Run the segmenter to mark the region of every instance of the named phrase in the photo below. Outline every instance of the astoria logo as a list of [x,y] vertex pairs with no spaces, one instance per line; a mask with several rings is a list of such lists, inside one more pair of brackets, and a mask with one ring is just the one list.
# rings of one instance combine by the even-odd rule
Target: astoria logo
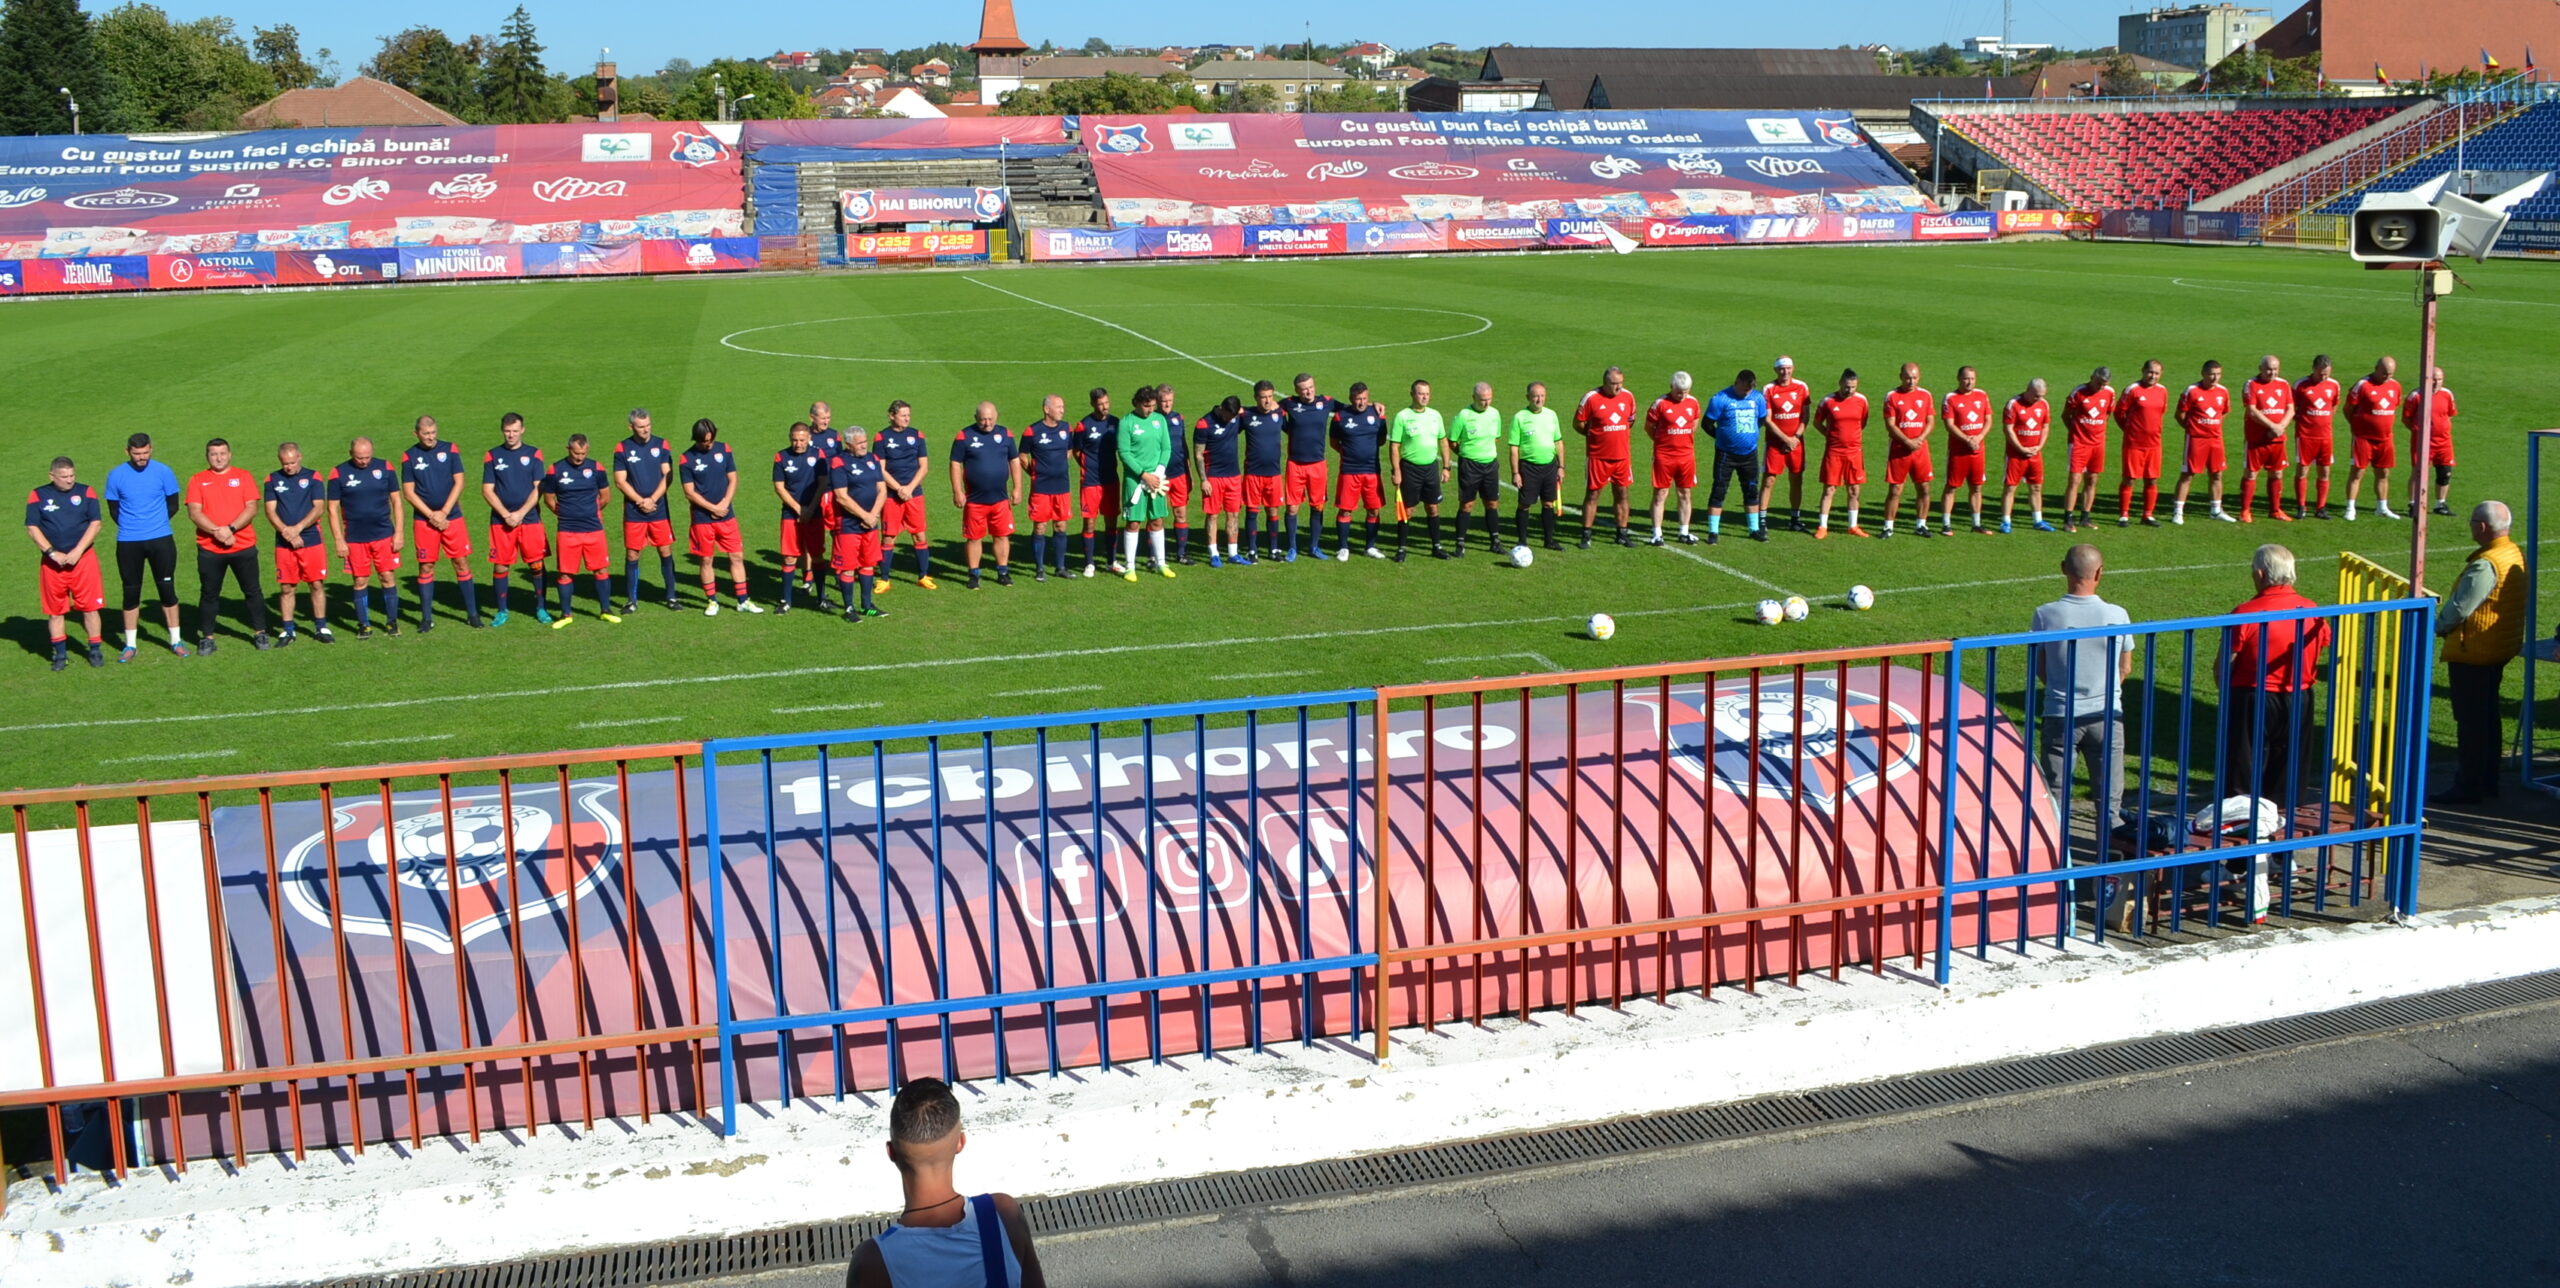
[[626,194],[626,182],[621,180],[599,182],[575,177],[565,177],[536,183],[532,190],[534,196],[541,201],[553,203],[574,201],[600,197],[620,197]]
[[500,185],[485,172],[462,173],[430,184],[427,190],[429,196],[440,199],[481,200],[491,197],[498,191]]
[[62,204],[67,208],[85,210],[128,211],[163,208],[180,204],[180,197],[167,193],[126,187],[102,192],[84,194],[65,199]]

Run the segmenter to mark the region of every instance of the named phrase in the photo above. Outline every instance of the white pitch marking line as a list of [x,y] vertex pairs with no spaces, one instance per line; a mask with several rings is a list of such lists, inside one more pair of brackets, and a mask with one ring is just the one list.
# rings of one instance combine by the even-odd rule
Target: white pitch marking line
[[[1579,615],[1547,615],[1519,618],[1445,622],[1199,641],[1176,641],[941,659],[940,665],[1028,663],[1194,649],[1309,642],[1447,631],[1470,631],[1579,622]],[[334,704],[252,711],[183,713],[0,726],[0,735],[67,729],[89,729],[148,724],[186,723],[399,709],[449,702],[449,697],[435,696],[357,704]],[[615,681],[583,685],[580,692],[641,690],[675,686],[799,679],[893,671],[914,665],[908,661],[792,668],[770,671]],[[1894,594],[1919,594],[2000,586],[2054,582],[2059,574],[2046,574],[1887,589]],[[1632,609],[1611,614],[1620,619],[1726,611],[1756,605],[1757,599],[1654,609]],[[2224,561],[2144,568],[2108,568],[2110,578],[2230,569],[2235,565]],[[552,696],[554,688],[534,688],[477,694],[483,701]]]
[[1682,546],[1665,546],[1670,552],[1692,560],[1717,571],[1783,595],[1795,593],[1785,587],[1746,573],[1723,563],[1698,554]]
[[1123,333],[1164,350],[1168,353],[1241,383],[1251,384],[1250,378],[1235,373],[1169,344],[1117,323],[1056,304],[1030,297],[986,281],[980,277],[973,276],[962,279],[992,291],[1086,320]]
[[426,735],[412,735],[399,737],[342,741],[332,744],[339,747],[363,747],[441,741],[458,737],[453,733]]
[[1550,658],[1535,652],[1512,652],[1487,655],[1436,658],[1426,660],[1426,665],[1437,665],[1506,660],[1517,658],[1525,658],[1535,661],[1548,671],[1555,671],[1563,669]]
[[831,704],[776,708],[770,709],[774,715],[789,715],[851,711],[877,709],[885,704],[878,702]]
[[682,714],[628,719],[579,722],[575,727],[582,729],[595,729],[629,727],[678,722],[686,718]]
[[240,754],[236,749],[222,749],[218,750],[160,754],[148,754],[106,759],[96,762],[103,765],[182,761],[231,757]]
[[1218,677],[1228,681],[1243,681],[1301,677],[1322,674],[1316,670],[1290,670],[1270,672],[1237,674]]
[[998,692],[990,695],[999,698],[1032,697],[1103,691],[1104,685],[1082,685],[1053,688],[1018,690]]
[[[1086,366],[1101,364],[1123,365],[1156,361],[1151,358],[1080,358],[1042,359],[1011,357],[989,359],[884,357],[806,353],[765,349],[737,343],[739,338],[763,332],[843,322],[865,322],[894,318],[984,313],[1018,313],[1024,310],[996,308],[940,310],[807,320],[742,329],[722,337],[719,344],[734,351],[761,356],[889,365]],[[1379,351],[1466,340],[1494,328],[1493,320],[1483,315],[1435,307],[1337,304],[1324,306],[1328,312],[1357,311],[1417,313],[1467,319],[1477,324],[1471,331],[1369,344],[1216,355],[1211,357],[1233,360]],[[1224,305],[1172,304],[1160,308],[1229,307]]]

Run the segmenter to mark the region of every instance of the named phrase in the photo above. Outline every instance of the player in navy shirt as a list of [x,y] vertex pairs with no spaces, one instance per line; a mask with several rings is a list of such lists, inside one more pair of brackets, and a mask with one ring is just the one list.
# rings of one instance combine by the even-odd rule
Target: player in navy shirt
[[[775,454],[771,470],[772,487],[782,507],[778,537],[784,577],[778,612],[789,613],[803,576],[801,561],[805,556],[807,584],[815,606],[824,608],[824,583],[817,578],[833,511],[828,476],[834,453],[818,449],[812,424],[797,421],[790,426],[787,446]],[[814,403],[813,414],[826,404]]]
[[1329,488],[1327,473],[1328,447],[1334,420],[1342,404],[1317,392],[1313,375],[1301,372],[1293,381],[1293,395],[1280,403],[1288,418],[1288,452],[1287,485],[1292,552],[1297,548],[1295,532],[1300,509],[1306,512],[1309,554],[1316,559],[1326,558],[1321,541]]
[[315,636],[323,643],[335,642],[326,617],[325,583],[328,572],[326,524],[328,480],[302,465],[303,455],[297,443],[287,442],[278,447],[279,469],[270,473],[262,484],[263,508],[276,537],[275,562],[279,585],[279,608],[282,620],[278,646],[289,645],[298,635],[295,617],[300,589],[308,587]]
[[[1089,394],[1090,413],[1076,423],[1080,479],[1079,511],[1082,519],[1082,543],[1085,560],[1084,577],[1094,577],[1096,569],[1095,531],[1098,521],[1108,530],[1116,530],[1122,486],[1118,471],[1117,450],[1118,417],[1112,415],[1109,391],[1096,386]],[[1116,557],[1110,566],[1115,574],[1123,571]]]
[[438,424],[431,416],[420,416],[415,425],[416,444],[405,451],[402,464],[402,492],[414,515],[412,547],[418,570],[421,634],[432,630],[436,595],[436,564],[448,556],[454,564],[469,627],[476,629],[482,626],[470,564],[471,544],[462,505],[466,489],[464,457],[458,445],[441,442]]
[[1060,577],[1067,575],[1064,530],[1071,506],[1071,461],[1077,446],[1077,431],[1063,422],[1065,400],[1055,394],[1044,397],[1040,419],[1021,432],[1017,452],[1028,480],[1035,582],[1044,581],[1053,566]]
[[67,456],[56,456],[50,465],[48,482],[30,491],[26,505],[26,527],[39,553],[40,599],[48,619],[52,671],[62,671],[68,666],[67,613],[75,608],[81,612],[87,639],[87,660],[93,668],[103,666],[102,629],[103,590],[94,548],[105,517],[103,504],[89,485],[77,483],[74,462]]
[[541,484],[545,503],[557,517],[560,555],[556,587],[559,610],[552,629],[561,629],[574,621],[573,580],[581,572],[591,573],[600,620],[612,625],[621,622],[610,600],[609,561],[603,522],[605,497],[616,488],[610,467],[588,456],[589,440],[583,433],[571,435],[563,458],[552,465]]
[[[834,496],[822,479],[819,494],[817,521],[820,525],[818,549],[806,552],[804,569],[813,594],[823,605],[825,581],[819,577],[819,564],[827,559],[835,524]],[[843,452],[843,432],[850,427],[833,426],[831,405],[823,401],[812,401],[809,410],[812,449],[818,454],[820,471],[828,470],[830,462]]]
[[1355,507],[1366,510],[1365,552],[1370,558],[1386,558],[1377,545],[1377,530],[1383,499],[1379,464],[1388,422],[1384,411],[1370,400],[1366,382],[1356,382],[1349,387],[1349,402],[1338,407],[1331,439],[1340,459],[1340,476],[1336,486],[1337,560],[1349,559],[1348,522]]
[[1191,453],[1186,436],[1186,422],[1175,408],[1175,389],[1169,383],[1156,385],[1157,412],[1165,417],[1170,430],[1170,472],[1166,475],[1168,518],[1173,530],[1174,561],[1185,566],[1194,562],[1188,548],[1189,520]]
[[719,610],[716,576],[716,556],[726,554],[737,611],[756,615],[765,611],[750,598],[741,534],[735,510],[739,492],[735,456],[719,439],[715,421],[701,417],[692,427],[692,446],[681,457],[679,477],[688,505],[688,549],[698,559],[700,580],[706,601],[705,616],[716,616]]
[[[1243,472],[1244,443],[1241,402],[1230,396],[1209,411],[1194,428],[1191,442],[1202,476],[1200,485],[1209,551],[1208,565],[1215,569],[1230,563],[1247,567],[1255,561],[1240,545],[1244,511]],[[1226,553],[1222,560],[1219,542],[1222,529],[1226,539]]]
[[403,501],[396,468],[375,456],[371,439],[359,436],[350,443],[350,457],[333,470],[327,490],[332,529],[351,574],[358,626],[357,639],[370,637],[374,579],[378,577],[386,610],[386,630],[398,634],[400,609],[396,578],[403,543],[402,518]]
[[[1293,563],[1296,552],[1294,510],[1289,517],[1287,553],[1282,553],[1280,512],[1287,503],[1284,469],[1288,454],[1289,416],[1280,408],[1274,383],[1264,379],[1254,384],[1254,405],[1243,412],[1242,422],[1245,445],[1245,538],[1257,556]],[[1258,517],[1264,530],[1257,541],[1255,529]]]
[[623,612],[635,612],[638,606],[641,551],[654,548],[658,554],[667,609],[679,609],[672,521],[672,482],[678,450],[653,432],[650,413],[643,407],[629,412],[630,435],[616,444],[612,468],[614,485],[623,497],[624,568],[625,584]]
[[884,469],[871,447],[867,431],[856,425],[844,430],[841,453],[830,460],[830,492],[838,525],[829,561],[837,577],[845,621],[858,624],[863,618],[886,616],[874,603],[878,564],[882,554],[881,529],[888,496]]
[[544,574],[550,551],[542,515],[541,484],[549,466],[541,450],[526,442],[523,416],[509,411],[501,417],[499,444],[484,453],[480,490],[490,509],[487,536],[497,610],[490,620],[492,627],[504,626],[509,619],[510,570],[520,562],[530,569],[537,600],[536,621],[547,625],[551,620]]
[[1009,558],[1011,534],[1014,530],[1013,499],[1019,483],[1018,446],[1008,428],[997,423],[997,405],[983,401],[977,405],[974,422],[958,432],[954,440],[949,473],[956,507],[963,509],[963,531],[969,590],[979,589],[983,540],[992,535],[995,544],[997,585],[1010,586]]
[[924,490],[928,474],[929,450],[924,436],[912,426],[912,404],[896,399],[887,407],[888,425],[876,438],[872,451],[881,464],[888,493],[880,526],[883,568],[894,553],[895,538],[910,533],[919,589],[936,589],[930,570]]

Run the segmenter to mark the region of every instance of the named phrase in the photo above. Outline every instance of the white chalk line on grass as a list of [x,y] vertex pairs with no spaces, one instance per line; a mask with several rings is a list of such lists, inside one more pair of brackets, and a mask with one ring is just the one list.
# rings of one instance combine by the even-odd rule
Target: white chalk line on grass
[[1663,548],[1673,553],[1692,560],[1714,570],[1782,595],[1794,594],[1789,588],[1743,572],[1728,565],[1696,553],[1683,546],[1667,545]]
[[[1542,615],[1516,618],[1458,621],[1192,641],[1175,641],[938,659],[934,665],[947,666],[1029,663],[1199,649],[1296,643],[1450,631],[1471,631],[1580,622],[1577,615]],[[331,704],[250,711],[183,713],[0,726],[0,735],[67,729],[89,729],[148,724],[194,723],[388,710],[447,703],[453,699],[442,695],[354,704]],[[881,673],[907,669],[919,663],[902,661],[805,667],[718,675],[691,675],[582,684],[580,693]],[[1884,595],[1909,595],[2059,581],[2058,572],[2033,575],[1880,589]],[[1753,600],[1612,612],[1620,620],[1734,610],[1757,605]],[[2110,578],[2216,570],[2230,572],[2246,565],[2225,561],[2144,568],[2109,568]],[[473,696],[483,701],[552,696],[557,690],[547,687],[488,692]]]
[[1438,658],[1426,660],[1426,665],[1440,665],[1492,661],[1501,661],[1524,658],[1536,662],[1544,669],[1551,672],[1563,669],[1555,662],[1541,653],[1524,651],[1481,655]]
[[771,713],[779,715],[788,715],[822,713],[877,709],[885,704],[878,702],[863,702],[858,703],[828,704],[805,706],[771,708]]
[[449,740],[459,735],[452,733],[409,735],[398,737],[339,741],[332,745],[352,748],[391,745],[405,745],[417,743]]
[[1052,688],[1030,689],[998,692],[989,695],[998,698],[1011,698],[1049,696],[1102,691],[1105,686],[1099,685],[1082,685]]
[[971,276],[962,279],[989,290],[1079,318],[1123,333],[1164,350],[1169,354],[1200,366],[1240,383],[1251,384],[1250,378],[1235,373],[1165,342],[1123,325],[1060,305],[1037,299],[988,282],[979,277]]
[[579,723],[573,727],[581,729],[598,729],[642,726],[677,722],[687,718],[683,714],[625,719],[589,721]]
[[130,764],[181,761],[231,757],[240,754],[236,749],[221,749],[217,750],[141,755],[104,759],[96,762],[103,765]]
[[1323,674],[1318,670],[1311,669],[1225,675],[1217,678],[1235,682],[1287,678],[1295,678]]
[[[1128,364],[1157,361],[1152,357],[991,358],[895,357],[810,353],[762,348],[738,342],[743,337],[795,328],[915,317],[1026,312],[1017,308],[934,310],[812,319],[747,328],[722,336],[719,344],[734,351],[762,356],[884,365],[1063,367]],[[1321,306],[1329,315],[1349,311],[1412,313],[1464,319],[1476,323],[1472,330],[1367,344],[1206,355],[1215,359],[1234,360],[1377,351],[1464,340],[1491,330],[1495,324],[1491,318],[1459,310],[1420,306],[1329,304]],[[1158,308],[1229,308],[1225,305],[1176,303],[1154,306]],[[1027,297],[1017,296],[1041,307],[1053,307]],[[1150,344],[1159,343],[1141,335]]]

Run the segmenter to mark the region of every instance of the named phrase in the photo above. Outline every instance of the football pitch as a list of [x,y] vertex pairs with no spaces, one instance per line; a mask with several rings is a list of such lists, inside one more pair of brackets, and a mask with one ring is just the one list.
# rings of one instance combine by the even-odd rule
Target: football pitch
[[[607,449],[637,405],[678,445],[696,417],[713,417],[742,460],[739,510],[765,604],[779,589],[769,460],[813,398],[874,429],[892,397],[910,400],[935,452],[931,507],[939,590],[921,591],[901,553],[884,618],[852,626],[827,613],[703,618],[690,557],[679,560],[689,612],[660,609],[652,559],[637,617],[541,629],[522,584],[506,629],[466,631],[451,589],[438,631],[390,637],[354,640],[343,565],[331,587],[339,641],[259,654],[231,631],[213,658],[171,657],[150,602],[136,662],[49,673],[31,556],[5,577],[7,643],[0,651],[0,786],[48,786],[819,730],[1927,639],[2022,628],[2033,605],[2057,595],[2063,534],[2016,535],[1814,541],[1796,533],[1696,547],[1571,549],[1514,570],[1477,547],[1466,559],[1179,568],[1180,579],[1030,581],[1028,539],[1016,537],[1016,585],[963,591],[944,448],[981,398],[1018,429],[1054,391],[1079,415],[1087,389],[1171,382],[1185,415],[1307,370],[1335,397],[1363,379],[1393,408],[1417,376],[1453,411],[1482,378],[1507,414],[1532,378],[1565,410],[1614,363],[1643,403],[1685,368],[1704,393],[1787,352],[1819,395],[1850,365],[1879,397],[1907,359],[1942,396],[1964,363],[2001,399],[2042,375],[2059,396],[2103,362],[2124,386],[2154,356],[2181,389],[2205,357],[2228,363],[2235,386],[2272,350],[2296,377],[2326,351],[2348,384],[2387,351],[2414,387],[2416,326],[2406,275],[2365,274],[2335,257],[2271,251],[2045,244],[1494,256],[575,282],[19,302],[0,308],[0,351],[9,355],[0,477],[31,488],[59,452],[97,485],[138,428],[183,480],[217,435],[259,476],[289,438],[324,472],[358,433],[394,460],[424,413],[474,460],[510,410],[554,460],[573,431]],[[2542,368],[2560,312],[2560,268],[2500,261],[2443,306],[2444,364],[2460,400],[2456,510],[2492,495],[2522,504],[2523,431],[2554,422]],[[2360,522],[2224,525],[2099,530],[2108,595],[2140,620],[2220,612],[2249,595],[2249,549],[2279,539],[2303,557],[2302,589],[2327,603],[2342,548],[2405,567],[2409,525],[2370,517]],[[2470,546],[2458,517],[2433,527],[2431,576],[2446,584]],[[1809,622],[1770,630],[1753,621],[1756,600],[1793,592],[1815,602]],[[1881,428],[1869,426],[1868,527],[1883,496]],[[193,560],[181,550],[182,621],[195,629]],[[2064,457],[2058,432],[2046,456],[2057,523]],[[1837,607],[1853,582],[1880,593],[1869,614]],[[1619,619],[1609,644],[1582,637],[1591,612]],[[1634,494],[1643,534],[1646,466],[1639,433]],[[1564,496],[1579,503],[1577,442]],[[107,567],[110,636],[121,592]]]

